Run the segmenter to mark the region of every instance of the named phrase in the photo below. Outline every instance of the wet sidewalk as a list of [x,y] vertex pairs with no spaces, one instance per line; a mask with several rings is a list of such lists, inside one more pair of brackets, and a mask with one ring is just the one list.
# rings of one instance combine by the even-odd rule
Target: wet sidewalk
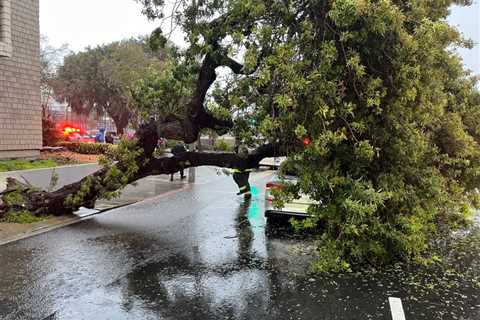
[[52,176],[54,173],[58,175],[58,182],[54,189],[55,190],[60,188],[65,185],[73,183],[94,172],[100,169],[99,164],[81,164],[79,165],[73,165],[50,168],[3,172],[0,173],[0,192],[6,188],[6,179],[10,177],[14,178],[24,183],[28,183],[38,188],[44,189],[48,189]]

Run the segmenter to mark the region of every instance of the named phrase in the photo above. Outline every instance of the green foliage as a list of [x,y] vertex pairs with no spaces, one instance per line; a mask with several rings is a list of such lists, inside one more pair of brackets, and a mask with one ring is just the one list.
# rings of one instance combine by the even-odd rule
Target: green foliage
[[10,223],[23,224],[27,224],[39,222],[43,221],[47,218],[45,217],[37,217],[30,212],[25,210],[23,211],[8,212],[5,216],[4,219],[5,222]]
[[134,84],[131,91],[132,96],[138,107],[143,118],[148,119],[154,115],[161,118],[164,118],[172,114],[179,117],[184,117],[186,113],[185,105],[187,100],[191,94],[191,83],[185,78],[188,74],[179,66],[172,63],[167,63],[161,71],[151,68],[147,71],[143,77]]
[[166,148],[170,148],[170,149],[177,145],[181,143],[181,141],[172,139],[168,139],[170,140],[167,140],[166,144]]
[[84,180],[81,186],[79,191],[74,194],[69,195],[65,200],[65,204],[67,207],[71,207],[83,205],[85,202],[85,200],[93,191],[94,182],[97,180],[92,176],[87,176]]
[[214,145],[214,149],[215,151],[228,152],[233,152],[234,146],[225,141],[225,140],[220,139],[216,141]]
[[77,207],[89,202],[86,200],[95,200],[100,198],[107,199],[112,199],[117,197],[121,194],[121,190],[133,179],[139,170],[139,166],[144,164],[139,163],[143,153],[143,149],[139,148],[137,140],[129,140],[123,139],[116,147],[108,149],[108,156],[102,155],[99,159],[99,163],[103,168],[103,174],[87,176],[82,183],[79,191],[68,196],[65,201],[66,207]]
[[[331,0],[327,1],[293,0],[272,2],[243,0],[213,1],[183,2],[175,17],[187,35],[188,47],[181,55],[181,62],[193,66],[185,71],[198,75],[198,58],[210,54],[243,54],[246,71],[256,71],[247,75],[226,77],[225,81],[211,90],[209,104],[221,114],[233,116],[235,125],[232,131],[239,142],[256,145],[271,141],[281,141],[300,170],[298,190],[320,203],[310,208],[313,217],[303,222],[295,222],[296,229],[308,229],[318,234],[320,261],[313,267],[317,271],[345,271],[364,264],[380,265],[400,260],[410,262],[427,263],[434,260],[429,250],[433,241],[444,234],[468,225],[471,208],[479,205],[477,189],[480,185],[480,96],[475,78],[466,71],[453,48],[472,46],[445,19],[451,4],[464,1],[415,1]],[[154,18],[161,10],[162,1],[141,1],[150,17]],[[301,151],[294,147],[305,135],[313,141]],[[219,17],[214,24],[205,23]]]
[[92,154],[94,155],[107,154],[117,147],[114,145],[103,143],[97,143],[75,142],[62,142],[57,145],[61,146],[70,151],[82,154]]
[[[110,199],[118,197],[121,191],[137,173],[139,169],[138,159],[143,154],[143,150],[138,145],[136,140],[121,140],[118,146],[109,158],[103,156],[100,160],[100,163],[106,171],[106,173],[96,186],[97,189],[101,198]],[[114,164],[113,160],[118,161]]]
[[312,271],[317,273],[336,272],[351,272],[352,270],[349,262],[345,259],[341,248],[338,248],[339,243],[330,239],[324,239],[319,246],[319,254],[321,258],[315,262],[312,266]]
[[24,204],[26,200],[24,195],[20,192],[18,191],[14,191],[16,192],[10,192],[3,196],[2,200],[8,205],[13,206],[11,205],[16,205],[20,206]]

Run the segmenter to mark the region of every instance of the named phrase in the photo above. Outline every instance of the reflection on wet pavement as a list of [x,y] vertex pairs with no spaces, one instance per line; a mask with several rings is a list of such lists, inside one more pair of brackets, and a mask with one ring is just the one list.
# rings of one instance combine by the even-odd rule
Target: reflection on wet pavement
[[314,277],[305,272],[314,257],[307,252],[297,249],[309,241],[296,237],[267,232],[264,215],[263,188],[270,175],[264,173],[254,174],[256,191],[252,200],[234,197],[235,187],[230,178],[213,176],[210,182],[207,178],[211,172],[204,168],[202,183],[168,196],[126,207],[78,224],[0,248],[0,318],[8,319],[167,319],[391,319],[387,300],[390,295],[402,298],[408,319],[480,319],[480,304],[478,298],[478,290],[467,286],[456,289],[457,294],[447,298],[428,293],[420,296],[420,290],[414,286],[406,288],[399,280],[398,270],[392,269],[388,275],[350,275],[332,278]]

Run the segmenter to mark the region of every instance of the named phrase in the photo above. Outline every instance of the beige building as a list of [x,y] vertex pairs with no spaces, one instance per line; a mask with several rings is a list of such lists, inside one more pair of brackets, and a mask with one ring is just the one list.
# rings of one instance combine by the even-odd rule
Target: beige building
[[39,0],[0,0],[0,158],[37,157],[42,146],[41,100],[40,95],[39,20]]

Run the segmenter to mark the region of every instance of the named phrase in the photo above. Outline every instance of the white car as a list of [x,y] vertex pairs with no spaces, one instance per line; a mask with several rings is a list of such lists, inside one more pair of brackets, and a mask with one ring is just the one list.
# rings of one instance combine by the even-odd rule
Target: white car
[[284,187],[284,181],[295,183],[297,182],[297,177],[293,176],[287,176],[283,177],[283,180],[279,177],[276,174],[273,179],[266,184],[265,197],[265,217],[269,218],[270,217],[309,217],[308,207],[316,202],[311,199],[306,195],[300,194],[300,199],[295,199],[290,202],[285,203],[283,208],[277,208],[273,206],[274,197],[272,193],[272,189],[280,189]]
[[268,167],[273,170],[275,170],[279,169],[280,165],[286,160],[286,157],[272,157],[270,158],[265,158],[258,164],[261,166]]

